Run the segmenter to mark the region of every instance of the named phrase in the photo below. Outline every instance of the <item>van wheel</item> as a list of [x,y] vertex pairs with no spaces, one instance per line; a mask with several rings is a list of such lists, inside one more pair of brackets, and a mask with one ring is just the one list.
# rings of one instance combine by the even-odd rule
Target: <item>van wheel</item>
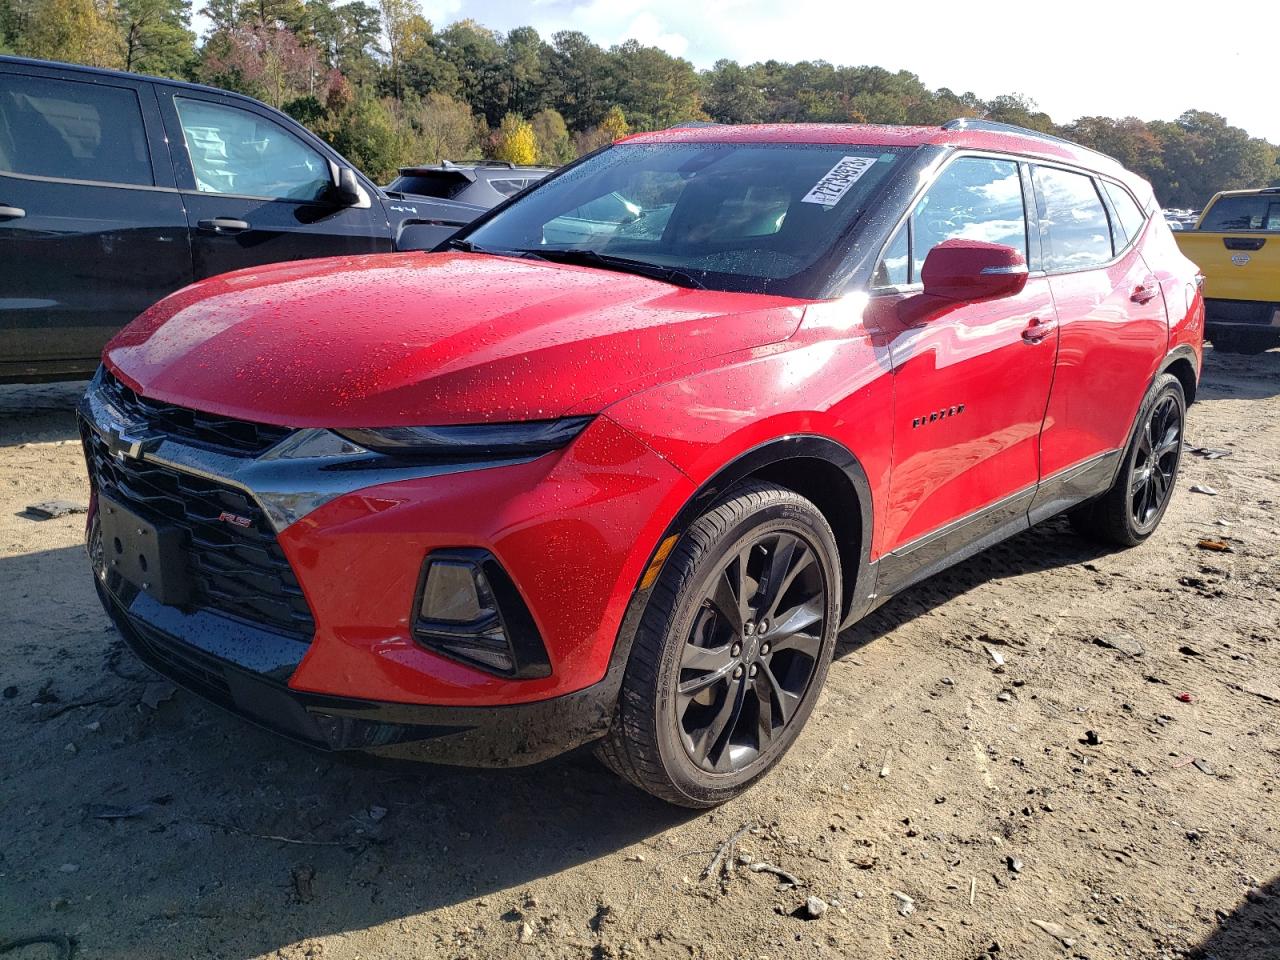
[[613,771],[640,788],[670,803],[693,808],[712,807],[738,795],[775,766],[793,743],[811,713],[830,664],[840,622],[841,584],[838,548],[829,524],[812,502],[785,488],[751,481],[733,489],[689,527],[667,561],[643,614],[628,662],[613,723],[597,754]]
[[1133,434],[1112,488],[1100,498],[1073,511],[1070,518],[1077,532],[1101,542],[1128,547],[1142,543],[1155,531],[1169,504],[1175,487],[1181,460],[1186,409],[1182,385],[1174,375],[1166,373],[1158,376],[1141,406]]

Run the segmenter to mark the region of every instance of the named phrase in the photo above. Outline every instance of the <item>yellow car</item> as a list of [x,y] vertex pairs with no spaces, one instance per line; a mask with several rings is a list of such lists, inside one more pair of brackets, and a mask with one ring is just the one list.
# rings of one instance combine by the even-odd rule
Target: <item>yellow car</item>
[[1221,352],[1258,353],[1280,344],[1280,187],[1261,189],[1219,192],[1206,207],[1194,229],[1173,233],[1183,253],[1197,265],[1205,277],[1206,335]]

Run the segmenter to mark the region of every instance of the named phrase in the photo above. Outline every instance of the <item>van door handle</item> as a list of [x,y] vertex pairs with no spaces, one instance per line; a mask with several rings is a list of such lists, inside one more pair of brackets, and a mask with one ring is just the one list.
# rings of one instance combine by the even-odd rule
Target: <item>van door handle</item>
[[234,234],[250,230],[250,224],[243,220],[219,217],[200,220],[197,225],[200,230],[217,234]]
[[1140,304],[1145,304],[1156,298],[1159,294],[1159,287],[1154,278],[1149,278],[1134,289],[1130,298],[1132,302]]
[[25,217],[26,213],[24,209],[12,206],[0,205],[0,220],[20,219]]
[[1037,344],[1051,336],[1056,328],[1056,320],[1044,320],[1040,318],[1031,318],[1021,335],[1023,340],[1030,344]]

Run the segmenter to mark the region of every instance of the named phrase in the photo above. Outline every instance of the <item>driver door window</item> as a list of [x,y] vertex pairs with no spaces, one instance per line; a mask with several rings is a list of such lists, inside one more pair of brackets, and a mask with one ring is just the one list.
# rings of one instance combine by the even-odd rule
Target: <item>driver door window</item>
[[207,101],[176,97],[175,101],[198,192],[301,201],[321,200],[332,186],[329,165],[322,156],[279,125],[252,112]]
[[1016,162],[978,157],[961,157],[945,169],[916,205],[907,224],[900,228],[876,271],[872,286],[887,287],[920,282],[923,264],[930,250],[948,239],[959,238],[1007,245],[1027,257],[1026,219],[1021,180]]

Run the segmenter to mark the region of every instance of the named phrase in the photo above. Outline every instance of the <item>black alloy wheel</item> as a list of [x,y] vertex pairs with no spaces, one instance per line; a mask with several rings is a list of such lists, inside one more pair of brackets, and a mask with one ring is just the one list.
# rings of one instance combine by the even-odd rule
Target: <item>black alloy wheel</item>
[[649,594],[636,598],[645,605],[632,642],[615,715],[597,754],[613,771],[639,787],[671,803],[694,808],[710,808],[742,793],[779,763],[804,728],[818,698],[835,648],[843,601],[840,550],[827,518],[811,501],[792,490],[767,482],[747,481],[727,491],[682,531]]
[[1153,407],[1140,434],[1131,482],[1131,513],[1135,526],[1141,531],[1153,526],[1165,508],[1172,493],[1178,469],[1182,443],[1182,411],[1176,397],[1166,394]]
[[813,548],[793,533],[780,531],[753,538],[728,560],[703,600],[682,650],[677,694],[673,702],[685,750],[699,767],[714,774],[742,770],[765,753],[791,721],[812,680],[823,646],[828,591]]

